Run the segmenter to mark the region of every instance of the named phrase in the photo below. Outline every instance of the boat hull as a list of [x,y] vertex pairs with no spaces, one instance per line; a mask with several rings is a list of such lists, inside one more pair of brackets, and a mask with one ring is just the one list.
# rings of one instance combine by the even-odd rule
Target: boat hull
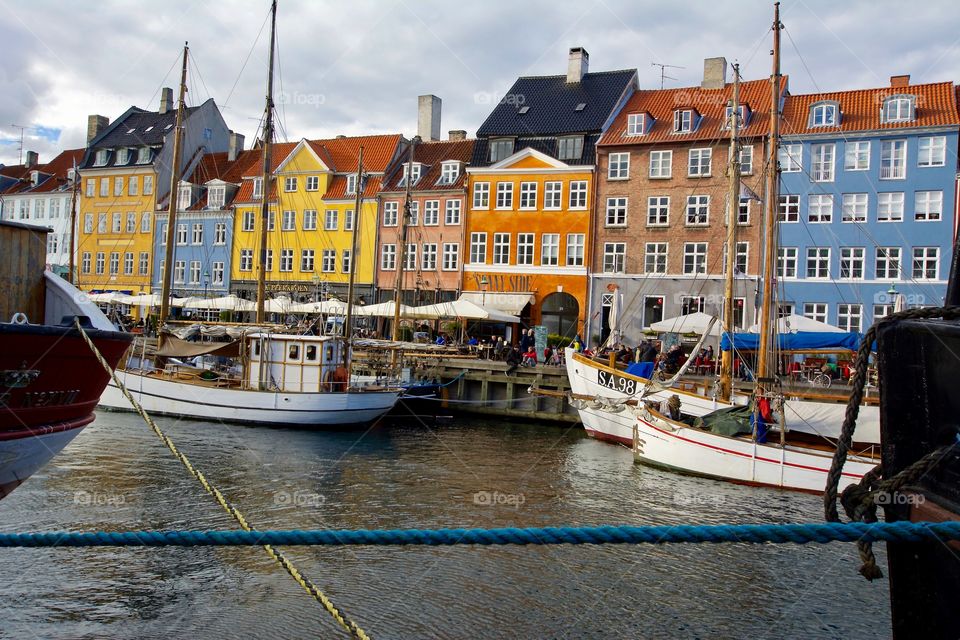
[[7,495],[47,463],[79,434],[82,429],[95,419],[92,413],[85,416],[65,422],[52,424],[37,428],[27,428],[0,432],[0,499]]

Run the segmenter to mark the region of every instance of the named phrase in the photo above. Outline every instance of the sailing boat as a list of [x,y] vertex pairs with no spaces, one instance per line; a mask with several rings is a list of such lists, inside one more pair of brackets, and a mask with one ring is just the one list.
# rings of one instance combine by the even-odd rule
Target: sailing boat
[[[368,423],[382,416],[397,403],[401,389],[370,385],[358,388],[350,383],[351,349],[349,325],[342,336],[321,336],[274,333],[263,329],[265,310],[265,263],[271,181],[271,149],[273,142],[273,77],[277,4],[274,0],[271,8],[272,22],[263,146],[261,229],[261,258],[258,283],[257,324],[241,328],[231,327],[229,333],[237,336],[233,342],[188,342],[162,335],[157,353],[159,358],[183,358],[207,355],[220,357],[222,364],[215,370],[188,367],[179,362],[159,370],[146,368],[146,359],[140,356],[140,368],[127,367],[117,374],[135,399],[151,413],[235,422],[274,425],[334,426]],[[178,167],[180,163],[188,50],[185,46],[173,152],[173,167]],[[174,170],[171,177],[166,265],[173,264],[174,231],[177,205],[175,197],[178,177]],[[100,406],[129,411],[130,405],[118,387],[111,383],[101,397]],[[166,321],[169,305],[172,269],[167,268],[163,274],[160,326]],[[352,299],[347,300],[347,318],[350,323]],[[355,272],[352,260],[350,276],[352,286]],[[357,173],[359,185],[362,159]]]

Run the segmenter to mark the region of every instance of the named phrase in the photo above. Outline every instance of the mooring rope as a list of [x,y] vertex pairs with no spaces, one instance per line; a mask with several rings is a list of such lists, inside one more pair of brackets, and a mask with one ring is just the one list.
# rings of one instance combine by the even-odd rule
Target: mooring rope
[[[193,465],[187,456],[180,452],[172,440],[160,429],[149,415],[133,397],[81,326],[79,318],[75,318],[75,326],[102,366],[136,411],[173,454],[181,462],[194,478],[198,480],[205,490],[213,496],[223,509],[235,519],[253,541],[262,533],[250,526],[242,513],[226,499],[222,493],[206,479],[205,475]],[[247,543],[260,545],[307,593],[317,600],[342,628],[361,640],[369,640],[368,635],[352,620],[348,617],[308,578],[301,573],[296,567],[281,551],[274,549],[271,544],[262,541]]]
[[773,524],[617,526],[472,529],[322,530],[249,530],[90,532],[45,532],[0,534],[0,547],[182,546],[318,545],[323,546],[441,546],[464,545],[573,545],[706,543],[795,544],[867,541],[915,542],[960,539],[960,521],[932,522],[808,523]]

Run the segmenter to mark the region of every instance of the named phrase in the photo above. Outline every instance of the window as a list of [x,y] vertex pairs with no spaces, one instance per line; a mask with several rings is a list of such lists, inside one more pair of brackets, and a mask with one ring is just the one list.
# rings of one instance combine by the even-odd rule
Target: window
[[127,214],[125,231],[128,233],[135,233],[137,229],[137,214],[134,212],[128,212]]
[[623,273],[625,270],[625,263],[626,243],[604,243],[603,268],[603,272],[608,273]]
[[146,164],[150,162],[151,150],[149,146],[139,147],[138,151],[137,164]]
[[904,179],[906,175],[906,152],[907,144],[905,140],[890,140],[881,142],[880,171],[880,180]]
[[253,192],[252,197],[255,199],[261,199],[263,190],[262,178],[258,177],[253,179]]
[[107,232],[107,213],[98,213],[98,233],[102,234]]
[[650,157],[649,178],[670,178],[672,175],[672,150],[664,150],[660,151],[650,151]]
[[574,233],[566,235],[566,266],[584,266],[584,256],[585,234],[579,233]]
[[581,158],[584,140],[583,136],[566,136],[558,138],[558,158],[561,160],[576,160]]
[[[738,117],[737,121],[740,128],[747,126],[747,118],[746,105],[742,104],[739,104],[737,109]],[[733,109],[732,104],[728,104],[725,108],[723,126],[724,129],[730,129],[732,122],[732,117]]]
[[[49,233],[47,237],[47,253],[52,254],[56,254],[58,251],[58,236],[54,233]],[[131,274],[132,272],[132,264],[131,265]]]
[[190,266],[190,278],[189,282],[192,284],[199,284],[201,276],[201,263],[198,261],[191,261]]
[[825,104],[816,104],[811,107],[810,122],[810,127],[837,126],[837,104],[827,103]]
[[903,220],[904,200],[904,193],[900,192],[887,192],[878,194],[878,203],[877,216],[878,222],[899,222]]
[[[336,249],[323,249],[321,257],[321,271],[325,273],[331,273],[336,271]],[[394,245],[384,245],[384,250],[388,246],[393,249]],[[391,265],[390,269],[395,268]],[[393,259],[395,262],[395,255]]]
[[384,226],[398,226],[398,213],[399,203],[396,201],[388,201],[384,203],[383,216],[383,222]]
[[709,224],[709,195],[693,195],[687,197],[685,225],[690,226],[704,226]]
[[739,204],[737,214],[737,219],[736,223],[739,225],[750,225],[750,206],[751,198],[740,197],[739,200]]
[[93,229],[93,214],[91,213],[84,214],[84,219],[83,232],[87,234],[92,233]]
[[833,210],[833,195],[829,194],[813,194],[809,196],[808,207],[808,222],[813,223],[831,223]]
[[317,191],[319,188],[319,176],[306,176],[306,191]]
[[911,121],[914,119],[913,100],[912,96],[894,96],[886,99],[883,103],[881,114],[881,123],[887,123]]
[[894,312],[894,304],[878,304],[873,306],[873,318],[874,322],[878,321]]
[[687,133],[692,131],[693,121],[693,114],[692,110],[674,110],[674,132],[679,133]]
[[411,201],[409,207],[409,216],[407,220],[407,225],[411,226],[415,226],[418,224],[419,214],[419,201]]
[[616,180],[629,178],[630,153],[626,152],[624,153],[613,153],[609,154],[608,179]]
[[422,249],[423,249],[422,254],[421,268],[425,271],[432,271],[436,270],[437,262],[437,243],[424,243]]
[[546,233],[542,234],[541,249],[541,265],[550,266],[555,266],[559,265],[559,234],[550,234]]
[[128,182],[128,195],[138,195],[139,191],[139,176],[134,175],[129,177]]
[[869,170],[870,162],[870,141],[861,141],[859,142],[845,142],[845,152],[844,169],[847,171],[862,171]]
[[586,209],[587,205],[587,181],[571,181],[570,185],[569,204],[569,209],[574,210],[579,210]]
[[807,251],[807,278],[816,279],[825,279],[829,278],[830,268],[830,249],[821,247],[810,247]]
[[825,303],[805,303],[803,313],[804,317],[820,322],[827,323],[828,305]]
[[668,225],[669,219],[669,208],[670,200],[669,196],[652,196],[648,198],[647,226],[664,226]]
[[119,272],[119,252],[113,252],[110,254],[109,273],[112,275],[117,275]]
[[109,196],[109,184],[110,186],[109,178],[102,178],[100,182],[100,193],[99,191],[101,197],[105,197]]
[[445,225],[459,225],[461,221],[461,200],[457,199],[448,199],[445,203]]
[[842,199],[842,223],[857,223],[866,222],[867,218],[868,197],[866,193],[857,193],[853,194],[843,194]]
[[185,279],[186,267],[186,261],[179,260],[175,262],[174,277],[174,281],[178,283],[184,283]]
[[286,177],[284,181],[284,192],[296,192],[298,185],[298,181],[297,177]]
[[352,259],[351,250],[346,249],[341,252],[341,272],[348,274],[351,272],[352,263]]
[[846,304],[842,303],[838,305],[838,327],[842,330],[848,332],[860,332],[862,328],[862,304]]
[[[743,275],[747,272],[749,256],[749,242],[737,242],[735,247],[734,270],[734,275]],[[726,245],[724,245],[722,255],[723,273],[726,273],[727,266]]]
[[96,255],[96,260],[95,273],[99,275],[104,274],[105,260],[105,256],[104,252],[98,252]]
[[165,222],[159,224],[158,229],[159,234],[160,238],[160,244],[164,246],[167,245],[168,237],[168,224]]
[[215,223],[214,232],[214,245],[226,245],[226,223],[219,223]]
[[915,219],[919,221],[938,221],[942,218],[943,200],[943,191],[918,191],[915,195]]
[[187,245],[188,233],[188,225],[185,223],[179,223],[177,227],[176,245],[181,246]]
[[798,249],[795,247],[780,247],[778,250],[777,273],[777,278],[797,278],[797,273]]
[[303,230],[317,230],[317,210],[308,209],[303,211]]
[[455,271],[459,269],[459,244],[455,243],[443,243],[443,265],[442,267],[444,271]]
[[752,175],[753,171],[753,146],[749,145],[741,148],[740,155],[741,175]]
[[114,212],[112,218],[112,233],[120,233],[122,229],[123,222],[123,214],[118,212]]
[[939,247],[915,247],[913,251],[912,278],[916,280],[937,280],[939,273]]
[[473,264],[486,264],[487,236],[486,232],[471,232],[470,257],[470,262]]
[[510,243],[511,241],[509,233],[495,233],[493,237],[493,264],[506,265],[510,263]]
[[339,223],[338,218],[339,214],[338,210],[334,209],[329,209],[325,211],[325,224],[324,229],[329,231],[338,229]]
[[255,211],[245,211],[243,214],[243,222],[242,231],[253,231],[255,227]]
[[487,209],[489,206],[490,186],[490,182],[478,182],[473,184],[473,209]]
[[799,195],[779,195],[779,202],[778,221],[782,223],[790,223],[799,221]]
[[704,308],[704,298],[701,296],[691,296],[681,296],[680,300],[681,302],[681,314],[686,315],[698,312],[702,312]]
[[556,181],[551,181],[544,184],[545,188],[544,209],[547,210],[559,210],[562,206],[562,182]]
[[149,252],[140,252],[139,257],[139,261],[138,269],[139,275],[148,275],[149,263]]
[[284,231],[292,231],[296,229],[296,212],[292,210],[284,210],[282,213],[282,218],[281,229]]
[[513,152],[514,143],[513,139],[493,139],[489,141],[490,162],[494,163],[510,156]]
[[269,272],[273,270],[273,249],[268,249],[266,255],[264,262],[264,271]]
[[354,209],[348,209],[344,211],[344,231],[352,231],[354,228]]
[[83,252],[82,256],[81,267],[81,272],[85,274],[89,274],[91,269],[91,252]]
[[[55,198],[51,198],[50,203],[49,214],[51,219],[56,219],[60,217],[61,205],[61,199]],[[65,206],[68,202],[64,199],[63,203]]]
[[632,114],[628,114],[627,121],[627,135],[633,136],[644,135],[645,131],[645,114],[641,113],[634,113]]
[[117,154],[116,165],[125,165],[129,162],[130,158],[130,150],[126,148],[122,148],[117,150]]
[[224,283],[225,266],[224,262],[216,261],[218,262],[212,262],[211,268],[212,274],[212,278],[211,283],[214,285],[223,285]]
[[876,250],[876,279],[881,280],[899,280],[901,277],[901,247],[878,247]]
[[668,247],[667,243],[646,243],[645,248],[644,269],[646,274],[663,274],[667,272],[667,263]]
[[534,264],[534,250],[535,234],[531,233],[517,233],[517,265],[530,265]]
[[627,220],[627,198],[623,197],[609,197],[606,203],[606,213],[605,224],[607,227],[616,226],[626,226]]
[[192,202],[192,187],[188,185],[179,186],[178,197],[178,202],[177,207],[182,210],[189,208]]
[[406,248],[404,270],[407,271],[413,271],[417,270],[417,254],[418,244],[409,243]]
[[281,249],[280,254],[280,259],[279,268],[280,272],[293,272],[293,249]]
[[684,243],[684,251],[683,274],[695,274],[706,273],[707,247],[707,243]]
[[815,182],[832,182],[834,179],[834,163],[835,145],[831,143],[829,144],[817,144],[811,145],[811,157],[812,171],[811,180]]
[[203,245],[203,233],[204,229],[202,223],[194,223],[192,229],[191,244],[196,245]]
[[460,162],[443,162],[441,166],[441,176],[438,184],[448,185],[454,183],[459,178],[460,170]]
[[267,214],[267,231],[275,231],[275,211],[271,209]]
[[782,173],[798,172],[802,171],[802,145],[798,144],[792,144],[790,145],[782,145],[778,151],[778,161]]
[[303,249],[301,252],[300,272],[311,273],[314,271],[315,261],[315,249]]
[[94,166],[104,166],[107,164],[108,154],[108,150],[104,149],[100,149],[96,151]]
[[945,165],[946,149],[946,139],[943,135],[936,137],[925,137],[919,138],[918,149],[918,167],[936,167]]
[[153,175],[145,175],[143,178],[143,195],[153,195]]
[[691,149],[688,154],[688,177],[707,177],[711,175],[712,148],[703,148],[701,149]]
[[[357,178],[356,174],[350,174],[346,176],[347,183],[345,191],[346,195],[356,195],[357,191]],[[414,180],[412,184],[414,184],[419,180],[420,174],[420,165],[415,163]]]
[[863,279],[864,275],[865,249],[861,247],[842,247],[840,250],[840,279]]
[[520,185],[520,210],[533,210],[537,208],[537,183],[533,182],[522,182]]
[[253,259],[253,249],[242,249],[240,252],[240,263],[239,270],[242,272],[247,272],[252,271]]
[[513,192],[513,183],[509,182],[499,182],[497,185],[497,194],[496,209],[512,209]]
[[87,179],[86,184],[86,188],[85,197],[91,198],[95,196],[96,185],[96,181],[93,179]]

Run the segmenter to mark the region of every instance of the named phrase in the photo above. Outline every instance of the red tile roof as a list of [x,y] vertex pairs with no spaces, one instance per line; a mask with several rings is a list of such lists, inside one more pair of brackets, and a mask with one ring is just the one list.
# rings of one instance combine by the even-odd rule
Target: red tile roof
[[[789,96],[784,107],[782,131],[783,135],[818,133],[837,131],[857,131],[959,125],[957,90],[952,82],[935,83]],[[881,123],[880,114],[884,99],[890,95],[916,95],[916,120],[907,122]],[[812,105],[822,101],[837,101],[840,107],[840,125],[836,127],[809,127],[809,110]]]
[[389,164],[396,154],[401,140],[401,134],[386,134],[382,135],[358,136],[315,140],[307,141],[332,171],[342,173],[356,171],[360,146],[364,147],[364,168],[366,172],[379,173],[384,172]]
[[[338,176],[334,177],[322,199],[327,201],[332,200],[342,200],[355,198],[355,194],[346,195],[347,176]],[[367,180],[363,195],[364,198],[374,198],[380,190],[382,179],[377,176],[370,176]]]
[[[452,184],[436,185],[442,173],[442,162],[446,160],[456,160],[468,165],[472,156],[475,140],[465,140],[461,141],[447,141],[425,142],[417,145],[414,154],[414,162],[422,163],[424,167],[421,177],[416,184],[411,186],[413,191],[438,190],[459,190],[463,188],[466,178],[465,166],[463,167],[457,180]],[[398,160],[393,170],[384,185],[384,191],[403,191],[404,187],[399,185],[403,175],[403,163],[407,161],[407,154],[403,154]]]
[[[85,149],[64,150],[48,163],[38,165],[29,169],[21,165],[0,169],[0,174],[19,179],[24,181],[14,184],[3,193],[9,194],[20,193],[50,193],[66,187],[69,169],[80,166]],[[33,169],[50,177],[34,188],[29,181],[29,175]]]
[[[726,107],[732,98],[733,85],[729,83],[722,89],[704,89],[699,87],[653,90],[641,90],[634,93],[599,142],[600,146],[712,140],[729,137],[729,130],[723,127]],[[740,82],[740,103],[748,105],[751,115],[747,126],[740,131],[744,137],[761,136],[768,134],[771,93],[770,79]],[[695,109],[702,118],[696,130],[685,134],[673,133],[673,115],[675,110],[683,107]],[[626,135],[628,114],[647,113],[653,117],[655,123],[645,136]],[[786,75],[781,80],[781,92],[788,86]]]
[[[274,143],[271,150],[271,172],[275,172],[280,164],[281,164],[299,143]],[[263,172],[263,167],[262,156],[263,152],[262,148],[251,149],[257,156],[257,160],[249,166],[243,173],[243,177],[260,177]]]

